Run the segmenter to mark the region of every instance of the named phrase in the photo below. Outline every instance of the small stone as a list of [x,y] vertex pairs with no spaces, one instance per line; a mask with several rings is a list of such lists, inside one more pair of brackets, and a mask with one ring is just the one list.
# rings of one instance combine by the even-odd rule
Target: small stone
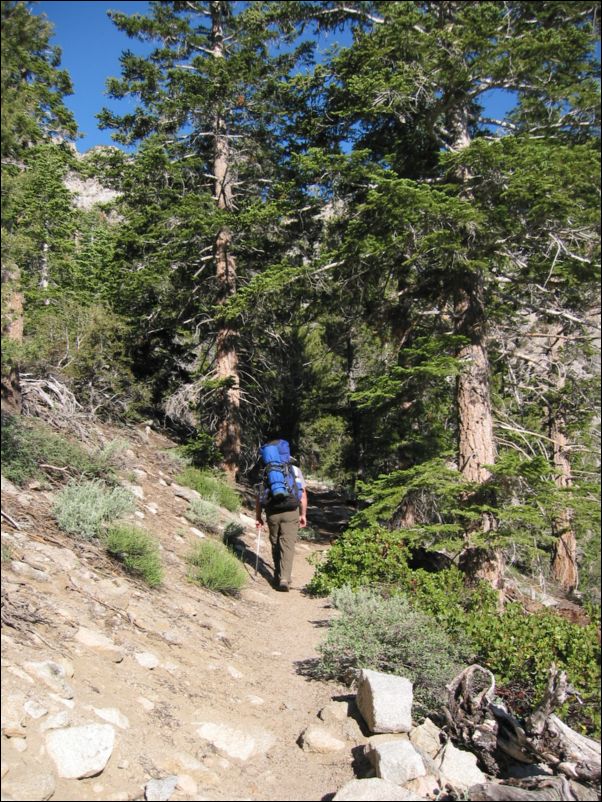
[[15,560],[13,560],[10,565],[13,572],[28,579],[40,582],[48,582],[50,578],[46,572],[33,567],[27,563]]
[[137,700],[147,713],[153,710],[155,706],[154,702],[144,697],[140,696],[137,699]]
[[92,708],[96,714],[102,719],[122,729],[128,729],[130,725],[128,718],[115,708],[104,708],[100,709],[96,708]]
[[19,752],[25,752],[27,749],[27,742],[25,738],[19,737],[14,737],[9,740],[14,749]]
[[44,682],[50,689],[61,697],[67,699],[73,699],[74,695],[74,689],[65,681],[65,669],[55,661],[48,660],[46,661],[28,661],[23,664],[23,667],[26,671]]
[[318,725],[312,725],[302,732],[297,742],[302,747],[304,751],[320,753],[324,754],[339,751],[346,748],[346,743],[335,736],[325,728]]
[[234,679],[242,679],[244,675],[237,669],[234,667],[230,665],[228,665],[227,670],[228,674]]
[[198,791],[198,787],[197,783],[190,775],[182,774],[183,775],[178,775],[176,788],[186,794],[193,797],[197,795]]
[[70,718],[68,711],[61,711],[52,715],[41,724],[40,729],[41,732],[47,731],[53,729],[60,729],[69,726]]
[[396,740],[379,744],[374,748],[371,755],[376,771],[377,777],[381,778],[400,786],[413,779],[426,775],[426,771],[423,760],[412,744],[407,740]]
[[31,718],[36,719],[42,718],[44,716],[48,713],[48,709],[35,700],[31,699],[28,699],[23,706],[25,711]]
[[48,733],[46,737],[46,747],[49,755],[55,763],[59,776],[68,779],[81,779],[94,776],[103,771],[112,753],[114,747],[115,733],[113,727],[107,724],[98,725],[90,724],[66,729],[54,730]]
[[356,702],[359,710],[371,731],[375,733],[400,732],[409,732],[412,728],[411,712],[413,697],[413,687],[411,681],[406,678],[366,669],[362,669],[360,673]]
[[135,653],[134,657],[141,666],[150,670],[154,669],[160,665],[160,661],[157,656],[149,652],[144,652],[140,653]]
[[170,799],[176,788],[178,777],[173,775],[162,779],[151,779],[145,786],[145,799],[151,802],[162,802]]
[[369,779],[356,779],[349,782],[340,789],[333,797],[333,802],[376,802],[420,802],[420,798],[399,786],[379,778],[371,778]]

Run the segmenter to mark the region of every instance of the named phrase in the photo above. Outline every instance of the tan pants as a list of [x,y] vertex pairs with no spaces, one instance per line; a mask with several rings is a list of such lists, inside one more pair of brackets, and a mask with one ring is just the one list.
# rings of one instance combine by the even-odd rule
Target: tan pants
[[299,510],[283,512],[266,515],[276,580],[285,580],[290,584],[295,551],[295,545],[299,528]]

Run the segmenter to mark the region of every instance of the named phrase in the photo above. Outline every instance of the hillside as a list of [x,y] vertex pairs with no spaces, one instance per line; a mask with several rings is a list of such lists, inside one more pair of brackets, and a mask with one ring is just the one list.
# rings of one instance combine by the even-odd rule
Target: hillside
[[[271,589],[269,548],[264,535],[261,543],[259,569],[255,576],[255,528],[249,510],[235,516],[222,509],[225,523],[232,516],[244,523],[248,582],[240,598],[232,598],[202,590],[188,581],[185,554],[200,536],[183,516],[187,506],[173,481],[178,469],[168,453],[173,444],[160,433],[135,431],[120,458],[120,476],[138,497],[135,517],[159,540],[166,573],[162,586],[154,591],[129,577],[93,543],[77,541],[59,531],[50,513],[54,493],[35,482],[23,490],[3,481],[3,514],[2,755],[3,799],[121,800],[143,798],[145,785],[152,779],[179,777],[170,799],[321,799],[354,777],[352,748],[367,740],[353,720],[337,725],[332,734],[344,739],[345,749],[323,754],[303,750],[296,741],[309,725],[319,723],[318,712],[349,690],[303,677],[303,665],[313,658],[331,612],[326,601],[307,597],[301,590],[313,571],[307,559],[317,546],[298,543],[292,593],[282,595]],[[110,758],[103,771],[86,779],[61,779],[48,752],[48,734],[82,726],[91,728],[97,745],[108,737]],[[97,432],[105,441],[124,434],[106,428]]]

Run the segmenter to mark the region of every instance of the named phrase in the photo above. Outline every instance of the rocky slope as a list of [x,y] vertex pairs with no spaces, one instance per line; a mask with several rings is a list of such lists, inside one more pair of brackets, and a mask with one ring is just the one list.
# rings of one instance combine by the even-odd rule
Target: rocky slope
[[[136,519],[159,540],[166,576],[162,586],[154,591],[129,577],[93,543],[80,542],[60,532],[51,515],[53,492],[35,483],[21,490],[3,481],[2,799],[116,800],[121,799],[322,799],[354,777],[353,750],[367,739],[353,718],[327,725],[317,717],[320,710],[349,692],[343,687],[309,680],[302,669],[313,658],[331,612],[325,601],[308,598],[301,590],[313,571],[306,559],[315,547],[299,542],[292,591],[282,595],[271,589],[269,547],[264,537],[255,575],[255,533],[250,511],[234,517],[246,527],[248,585],[238,600],[209,592],[188,582],[185,555],[202,534],[183,517],[189,503],[173,480],[178,469],[166,453],[174,445],[160,434],[147,431],[137,433],[122,456],[121,477],[137,497]],[[311,724],[320,724],[334,740],[301,745],[300,736]],[[233,516],[223,510],[224,524]]]

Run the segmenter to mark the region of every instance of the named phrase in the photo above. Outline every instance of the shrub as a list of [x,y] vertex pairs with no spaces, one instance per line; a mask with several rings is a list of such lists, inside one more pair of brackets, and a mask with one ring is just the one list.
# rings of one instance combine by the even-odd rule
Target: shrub
[[122,487],[109,488],[99,480],[92,481],[74,482],[69,484],[58,494],[53,507],[53,513],[60,527],[66,532],[77,535],[87,540],[97,537],[105,524],[135,509],[134,497]]
[[95,454],[91,454],[79,445],[70,441],[54,432],[46,425],[39,422],[27,422],[12,416],[2,416],[2,458],[3,474],[12,481],[20,485],[32,479],[39,479],[46,476],[42,465],[50,465],[65,471],[52,471],[53,477],[76,474],[79,478],[101,478],[110,479],[113,475],[113,448],[111,444]]
[[245,584],[247,575],[242,565],[227,547],[218,542],[207,540],[196,545],[195,549],[187,558],[190,565],[190,577],[192,581],[208,589],[230,595],[237,595]]
[[234,541],[238,540],[242,536],[244,532],[244,528],[240,523],[231,522],[224,528],[223,538],[223,542],[227,545]]
[[220,519],[220,512],[219,507],[215,504],[213,500],[196,499],[191,502],[186,515],[192,522],[213,530],[217,530]]
[[202,496],[210,499],[220,506],[221,506],[232,512],[238,511],[240,507],[240,500],[235,490],[231,487],[223,476],[194,468],[186,468],[177,478],[178,482],[195,490]]
[[395,583],[406,577],[410,572],[406,560],[407,550],[401,533],[390,531],[382,527],[374,526],[364,530],[348,530],[334,544],[329,550],[326,558],[317,568],[312,579],[308,585],[308,592],[319,595],[326,595],[336,588],[347,585],[353,588],[376,584]]
[[324,678],[343,679],[350,668],[368,668],[386,673],[405,676],[413,682],[416,708],[418,712],[425,715],[442,704],[445,698],[445,686],[458,672],[470,652],[466,639],[450,639],[432,618],[412,608],[407,599],[400,595],[387,598],[375,590],[363,589],[356,591],[346,587],[332,593],[332,600],[341,615],[331,623],[327,639],[319,648],[321,656],[316,674]]
[[158,546],[148,533],[137,527],[123,524],[113,526],[108,529],[104,537],[104,542],[107,552],[113,557],[123,563],[125,570],[134,575],[139,576],[152,588],[162,583],[163,573]]

